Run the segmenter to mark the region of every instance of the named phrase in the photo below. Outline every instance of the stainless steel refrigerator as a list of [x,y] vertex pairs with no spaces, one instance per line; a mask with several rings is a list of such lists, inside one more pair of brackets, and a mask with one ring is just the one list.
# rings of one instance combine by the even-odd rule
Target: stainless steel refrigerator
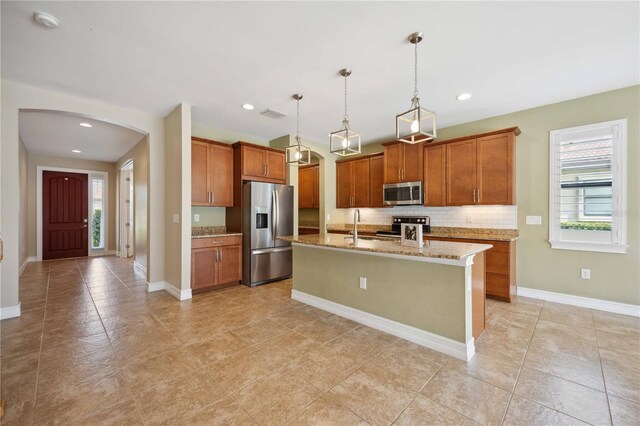
[[292,272],[292,250],[291,243],[276,239],[280,236],[293,236],[293,186],[258,182],[244,182],[243,190],[243,284],[253,287],[257,285],[291,276]]

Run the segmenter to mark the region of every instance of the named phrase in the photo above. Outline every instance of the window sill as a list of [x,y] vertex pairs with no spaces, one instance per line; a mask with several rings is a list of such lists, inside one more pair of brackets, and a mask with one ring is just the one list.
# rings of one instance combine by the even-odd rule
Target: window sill
[[564,241],[549,241],[551,248],[556,249],[569,250],[584,251],[608,253],[621,254],[626,254],[627,248],[630,246],[622,244],[594,243],[586,242]]

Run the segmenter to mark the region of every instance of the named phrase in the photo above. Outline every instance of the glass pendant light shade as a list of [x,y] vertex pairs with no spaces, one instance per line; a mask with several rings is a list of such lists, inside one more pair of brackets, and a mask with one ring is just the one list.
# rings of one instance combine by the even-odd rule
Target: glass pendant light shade
[[423,39],[423,35],[420,31],[412,34],[408,37],[409,41],[414,45],[414,93],[411,102],[411,106],[408,111],[401,113],[396,116],[396,139],[402,142],[413,144],[432,141],[436,139],[436,113],[430,110],[421,107],[418,95],[418,72],[417,68],[418,62],[418,56],[417,45]]
[[292,99],[296,99],[297,115],[295,143],[286,147],[286,163],[293,166],[308,165],[311,161],[311,150],[302,144],[302,140],[299,133],[299,101],[304,97],[300,94],[294,94]]
[[339,71],[340,75],[345,78],[344,105],[344,116],[341,129],[337,131],[330,133],[330,152],[340,156],[347,156],[359,154],[361,153],[361,140],[360,133],[351,130],[347,113],[347,78],[351,73],[351,69],[345,68]]

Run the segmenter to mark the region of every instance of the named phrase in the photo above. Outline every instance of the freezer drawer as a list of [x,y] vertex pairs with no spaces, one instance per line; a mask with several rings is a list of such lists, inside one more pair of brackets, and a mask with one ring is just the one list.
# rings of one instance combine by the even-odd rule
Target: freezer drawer
[[245,267],[245,275],[243,278],[243,284],[252,286],[279,279],[290,277],[292,273],[292,246],[280,247],[265,249],[252,250],[250,257],[250,273],[246,274],[247,270]]

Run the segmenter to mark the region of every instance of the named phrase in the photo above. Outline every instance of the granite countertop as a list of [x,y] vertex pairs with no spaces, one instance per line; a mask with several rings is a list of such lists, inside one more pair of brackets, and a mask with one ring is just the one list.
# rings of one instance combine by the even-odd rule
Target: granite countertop
[[207,238],[215,237],[236,236],[241,236],[243,233],[233,232],[227,232],[226,227],[224,226],[210,226],[206,227],[192,227],[192,239]]
[[436,241],[426,241],[424,247],[421,249],[410,247],[402,246],[399,240],[389,239],[378,239],[374,241],[367,239],[359,239],[356,247],[353,244],[352,238],[343,234],[331,234],[321,235],[315,234],[313,235],[305,235],[284,237],[280,237],[281,240],[288,241],[295,243],[312,246],[334,248],[385,254],[391,254],[411,257],[441,259],[461,260],[491,248],[491,245],[460,242]]
[[[450,238],[470,239],[498,241],[513,241],[519,238],[519,231],[515,229],[474,228],[452,227],[432,227],[430,233],[424,235],[425,237]],[[383,225],[371,225],[359,223],[358,228],[359,232],[375,234],[378,231],[387,231],[391,230],[391,226]],[[353,230],[353,224],[331,224],[326,226],[329,232],[349,232]]]

